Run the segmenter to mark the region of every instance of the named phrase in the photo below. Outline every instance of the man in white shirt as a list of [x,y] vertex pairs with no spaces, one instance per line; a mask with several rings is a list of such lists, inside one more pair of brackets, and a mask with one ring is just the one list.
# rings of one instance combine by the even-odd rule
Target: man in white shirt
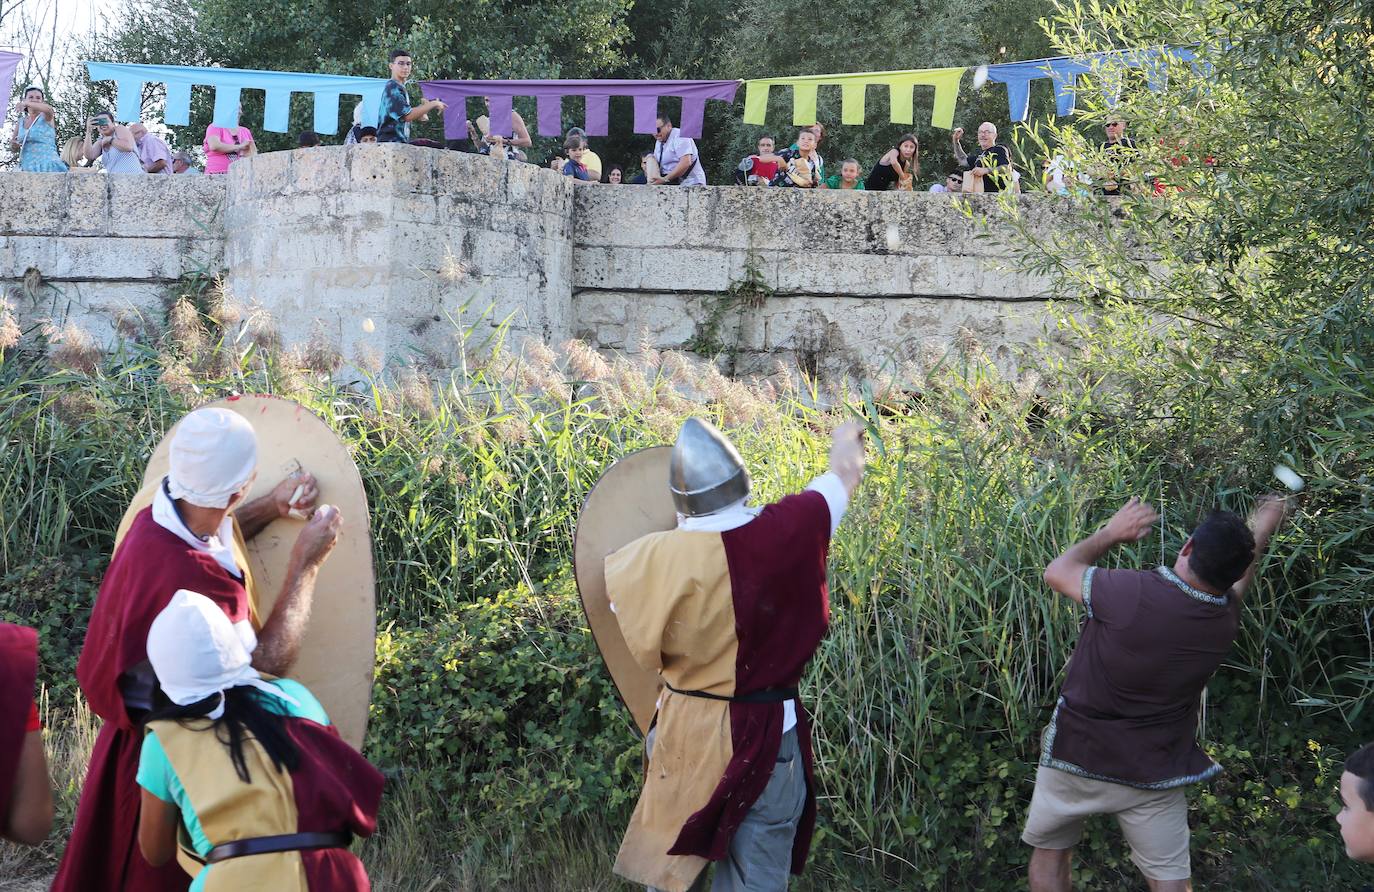
[[657,119],[655,134],[654,158],[656,169],[648,177],[648,185],[681,185],[685,186],[706,185],[706,178],[699,157],[695,141],[681,136],[680,129],[675,127],[670,117],[661,114]]

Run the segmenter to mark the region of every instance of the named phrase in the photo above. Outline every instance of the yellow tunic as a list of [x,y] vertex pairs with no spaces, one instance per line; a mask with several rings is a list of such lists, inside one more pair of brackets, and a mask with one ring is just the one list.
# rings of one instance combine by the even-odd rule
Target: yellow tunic
[[[643,667],[658,672],[674,688],[734,696],[738,643],[729,570],[720,533],[673,530],[643,536],[605,559],[607,592],[629,650]],[[645,771],[644,786],[619,851],[613,870],[628,880],[673,892],[685,892],[708,862],[703,857],[667,855],[687,819],[707,804],[732,758],[729,703],[676,694],[665,688],[659,702],[653,753]]]

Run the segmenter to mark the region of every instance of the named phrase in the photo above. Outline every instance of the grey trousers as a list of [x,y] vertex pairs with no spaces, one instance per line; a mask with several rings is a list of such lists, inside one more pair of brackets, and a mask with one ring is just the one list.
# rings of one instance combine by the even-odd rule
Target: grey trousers
[[[711,892],[785,892],[789,880],[793,843],[806,798],[806,780],[795,729],[783,735],[779,753],[767,786],[746,815],[733,837],[726,857],[715,864],[713,881],[709,885]],[[708,871],[704,870],[689,892],[706,892]],[[647,751],[652,752],[653,734],[652,730],[646,743]],[[652,886],[648,892],[660,892]]]

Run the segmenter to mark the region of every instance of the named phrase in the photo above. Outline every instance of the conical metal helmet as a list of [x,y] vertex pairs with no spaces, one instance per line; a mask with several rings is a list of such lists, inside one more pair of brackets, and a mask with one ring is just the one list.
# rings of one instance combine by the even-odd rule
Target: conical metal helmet
[[677,512],[687,516],[700,516],[710,514],[746,497],[750,490],[750,480],[739,453],[726,437],[709,422],[693,417],[685,422],[676,439],[670,462],[669,482]]

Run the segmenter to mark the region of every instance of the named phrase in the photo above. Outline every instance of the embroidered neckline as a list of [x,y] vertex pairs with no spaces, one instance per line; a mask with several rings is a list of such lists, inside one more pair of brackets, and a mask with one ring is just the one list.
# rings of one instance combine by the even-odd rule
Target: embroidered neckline
[[1217,606],[1226,606],[1229,602],[1225,595],[1217,596],[1204,592],[1188,584],[1169,568],[1161,565],[1156,571],[1165,579],[1176,586],[1186,594],[1195,599],[1205,603]]

